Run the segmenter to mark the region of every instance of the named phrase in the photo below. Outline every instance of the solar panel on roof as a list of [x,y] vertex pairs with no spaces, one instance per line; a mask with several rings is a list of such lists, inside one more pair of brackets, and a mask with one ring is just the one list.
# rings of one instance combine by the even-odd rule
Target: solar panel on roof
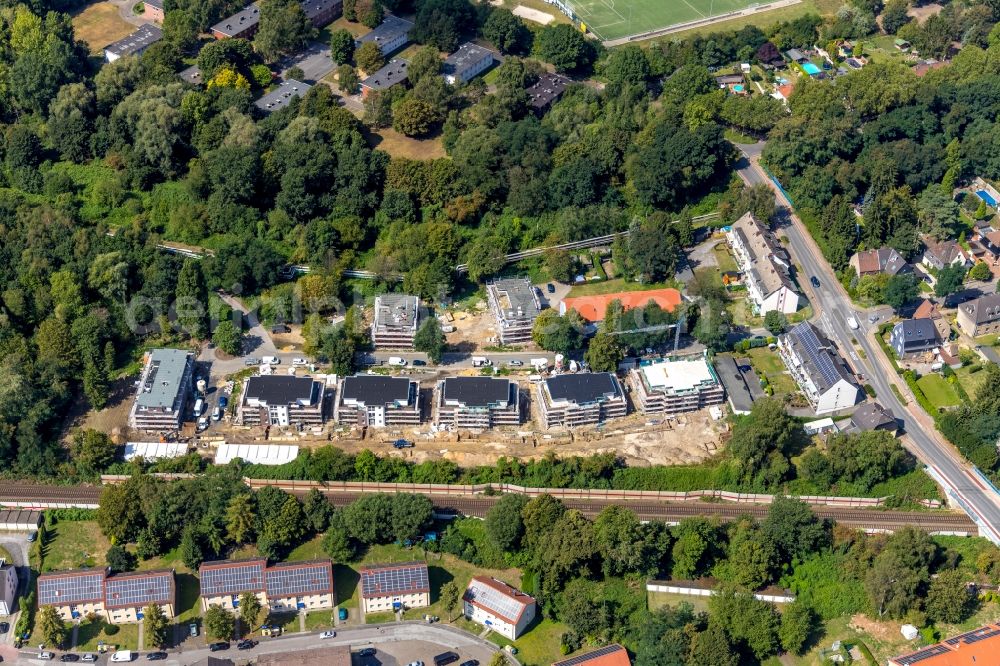
[[171,601],[172,573],[163,573],[152,575],[142,576],[112,577],[107,580],[105,587],[105,599],[107,604],[111,606],[144,606],[154,602]]
[[362,588],[362,595],[367,598],[392,595],[429,589],[428,571],[426,565],[418,565],[380,568],[362,570],[361,574]]
[[216,595],[237,594],[247,591],[262,590],[264,586],[263,573],[263,563],[259,562],[228,565],[218,568],[206,568],[201,570],[201,587],[202,595]]
[[906,656],[896,660],[904,666],[908,666],[933,657],[949,652],[949,649],[941,645],[935,645],[928,648]]
[[524,608],[524,602],[500,591],[482,582],[472,580],[466,593],[467,600],[474,602],[490,610],[497,615],[515,622]]
[[612,644],[584,654],[578,655],[562,661],[556,662],[555,666],[576,666],[591,660],[612,654],[624,649],[620,645]]
[[73,604],[86,601],[101,601],[103,597],[104,570],[100,570],[84,575],[39,577],[38,582],[38,603],[42,605],[51,604],[62,605]]
[[272,567],[265,572],[268,596],[295,596],[303,594],[313,594],[327,592],[332,589],[332,582],[330,565],[317,564],[306,567]]
[[973,644],[982,640],[988,639],[1000,634],[1000,629],[991,629],[993,630],[971,632],[973,635],[966,635],[963,641],[967,644]]

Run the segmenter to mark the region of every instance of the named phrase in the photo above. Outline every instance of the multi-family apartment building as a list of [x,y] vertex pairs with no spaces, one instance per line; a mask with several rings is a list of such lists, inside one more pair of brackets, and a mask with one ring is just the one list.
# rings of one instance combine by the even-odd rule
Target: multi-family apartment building
[[533,325],[541,310],[541,304],[536,290],[527,277],[523,278],[508,278],[492,281],[487,284],[487,297],[493,315],[495,319],[499,341],[504,345],[530,342]]
[[241,594],[250,593],[256,597],[264,608],[277,612],[318,610],[333,608],[336,604],[332,564],[330,560],[279,563],[269,566],[265,557],[245,560],[212,561],[203,563],[199,570],[202,609],[207,611],[212,605],[237,613]]
[[521,401],[517,382],[506,378],[496,377],[450,377],[438,382],[436,387],[434,423],[438,425],[447,425],[457,428],[477,430],[483,430],[498,426],[510,426],[519,425],[522,421]]
[[536,398],[543,425],[548,429],[557,426],[574,427],[600,423],[612,418],[625,416],[627,412],[627,404],[622,387],[614,373],[592,373],[562,374],[546,378],[536,384]]
[[143,370],[138,384],[137,393],[129,414],[129,426],[134,429],[150,432],[166,433],[176,431],[180,429],[188,396],[191,389],[194,364],[193,354],[184,350],[168,349],[154,349],[146,354]]
[[309,377],[303,377],[276,375],[261,375],[248,378],[244,385],[238,408],[236,422],[242,425],[257,426],[261,425],[282,426],[296,425],[311,426],[321,425],[325,422],[324,404],[325,396],[324,383]]
[[374,305],[374,315],[371,330],[372,342],[377,349],[413,349],[414,338],[422,321],[420,300],[417,296],[401,294],[384,294],[376,297]]
[[743,275],[750,304],[762,315],[773,310],[788,314],[794,313],[798,307],[798,294],[790,277],[791,261],[787,252],[780,244],[765,224],[759,221],[750,213],[746,213],[733,224],[727,235],[727,240]]
[[849,367],[839,354],[833,342],[809,322],[802,322],[777,339],[779,354],[804,395],[817,414],[829,413],[853,407],[862,398],[862,391]]
[[724,388],[711,364],[704,355],[662,359],[644,363],[628,372],[635,406],[644,413],[672,415],[700,409],[710,405],[723,403],[725,396]]
[[500,580],[484,576],[474,576],[470,581],[463,596],[463,608],[465,617],[494,631],[511,640],[515,640],[521,635],[534,619],[537,606],[535,599],[529,595]]
[[366,565],[359,569],[360,579],[360,594],[364,613],[392,611],[414,608],[426,607],[430,605],[430,586],[428,568],[425,562],[414,561],[408,562]]
[[421,404],[419,386],[417,381],[404,377],[373,375],[354,375],[342,379],[337,393],[334,420],[340,424],[379,427],[405,425],[418,425],[421,420]]
[[110,574],[109,570],[101,568],[64,571],[40,574],[35,582],[38,607],[53,607],[64,621],[75,621],[93,614],[112,624],[135,623],[143,619],[145,609],[152,604],[158,605],[169,619],[175,614],[176,589],[173,570],[159,570]]

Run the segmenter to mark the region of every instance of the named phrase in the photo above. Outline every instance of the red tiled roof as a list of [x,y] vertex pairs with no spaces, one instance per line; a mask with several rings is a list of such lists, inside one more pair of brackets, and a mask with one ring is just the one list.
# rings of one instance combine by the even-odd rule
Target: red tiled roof
[[553,666],[632,666],[627,651],[621,645],[613,644],[559,661],[552,664]]
[[681,303],[681,295],[678,290],[671,288],[648,290],[569,298],[562,300],[566,310],[575,309],[584,319],[590,322],[597,322],[603,320],[607,307],[615,300],[619,300],[626,310],[646,306],[650,300],[656,302],[663,310],[672,311]]

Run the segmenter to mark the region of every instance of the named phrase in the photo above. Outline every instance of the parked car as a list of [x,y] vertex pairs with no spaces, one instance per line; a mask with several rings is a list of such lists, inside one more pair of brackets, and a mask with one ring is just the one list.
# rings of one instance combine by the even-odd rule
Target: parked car
[[255,366],[259,364],[260,363],[259,359],[258,359],[254,357],[249,357],[245,359],[245,365],[248,366]]
[[80,659],[78,655],[71,653],[66,653],[60,656],[60,662],[76,662]]
[[520,367],[524,365],[523,361],[515,359],[509,361],[508,364],[513,367]]
[[424,666],[424,662],[418,660],[408,663],[407,666]]
[[338,611],[338,617],[340,621],[346,621],[348,618],[348,610],[345,608],[340,608]]
[[87,653],[82,656],[81,660],[84,662],[97,662],[97,655],[93,653]]
[[448,651],[434,656],[434,662],[435,666],[445,666],[459,660],[459,655],[452,651]]
[[160,651],[158,652],[152,652],[147,655],[147,660],[155,661],[164,660],[168,659],[168,653]]
[[810,281],[813,287],[815,288],[819,288],[820,286],[820,282],[816,276],[810,276]]
[[9,623],[5,622],[0,622],[0,634],[8,632],[10,627]]
[[273,356],[266,356],[262,358],[261,362],[266,365],[279,365],[281,361],[280,362],[280,358]]
[[53,653],[49,652],[40,652],[37,658],[41,660],[45,660],[46,661],[55,659]]
[[364,648],[358,652],[358,657],[368,657],[376,655],[376,649],[371,647],[367,647],[369,648]]
[[197,432],[201,432],[207,429],[209,425],[208,417],[202,416],[198,418],[198,419],[196,428]]
[[460,666],[479,666],[479,661],[475,659],[471,659],[461,663]]
[[129,650],[120,650],[112,654],[110,658],[110,662],[117,663],[127,662],[131,662],[133,658],[133,653]]
[[308,359],[297,357],[292,359],[292,367],[304,367],[309,365]]
[[212,418],[214,421],[220,421],[223,414],[223,410],[222,406],[217,406],[213,411]]
[[415,359],[411,362],[413,366],[426,366],[427,362],[420,359]]
[[27,537],[27,541],[30,542],[34,542],[37,538],[37,531],[32,531]]
[[321,639],[327,639],[336,637],[336,631],[330,630],[321,633],[320,636]]
[[549,294],[553,294],[555,292],[555,288],[553,284],[549,282],[546,286],[546,290]]
[[230,644],[227,642],[216,642],[209,645],[210,652],[214,652],[227,650],[230,648]]
[[398,449],[411,448],[415,446],[413,442],[405,439],[398,439],[393,442],[393,446]]
[[243,639],[237,643],[237,650],[249,650],[254,648],[258,643],[257,641],[250,639]]
[[193,622],[189,624],[189,633],[191,637],[197,637],[199,634],[199,628],[197,622]]
[[402,367],[407,365],[407,361],[401,357],[394,357],[396,356],[388,358],[388,365],[396,367]]
[[220,396],[218,400],[218,406],[224,409],[228,406],[228,397],[226,396]]

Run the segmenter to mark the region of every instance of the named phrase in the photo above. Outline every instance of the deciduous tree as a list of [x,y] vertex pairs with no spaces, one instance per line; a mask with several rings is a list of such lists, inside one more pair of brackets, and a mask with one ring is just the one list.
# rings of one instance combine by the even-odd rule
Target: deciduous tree
[[211,638],[228,641],[232,638],[235,624],[234,617],[231,613],[219,606],[213,605],[205,612],[204,619],[204,625],[207,633]]
[[168,631],[170,624],[169,620],[160,605],[154,603],[146,606],[143,612],[143,623],[144,639],[146,647],[153,647],[160,649],[167,645]]

